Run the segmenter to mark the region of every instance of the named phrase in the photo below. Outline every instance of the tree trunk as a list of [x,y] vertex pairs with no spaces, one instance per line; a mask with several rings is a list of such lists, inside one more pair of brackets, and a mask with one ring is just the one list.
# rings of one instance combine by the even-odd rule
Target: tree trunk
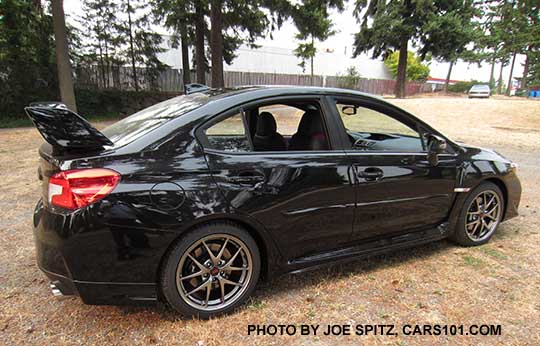
[[508,82],[506,93],[507,96],[510,96],[512,87],[512,83],[513,71],[515,63],[515,61],[517,53],[515,52],[514,51],[512,59],[510,72]]
[[[313,54],[310,58],[310,71],[311,81],[311,85],[314,86],[314,56]],[[314,38],[312,34],[311,39],[311,43],[313,49],[314,47]]]
[[205,71],[206,69],[205,48],[204,44],[205,40],[205,35],[206,27],[204,17],[204,10],[203,5],[201,0],[196,0],[195,11],[196,18],[195,25],[195,51],[196,71],[197,83],[206,84]]
[[105,62],[102,45],[101,41],[99,41],[99,69],[101,73],[101,80],[103,84],[103,88],[105,88],[106,81],[105,76]]
[[63,0],[52,0],[52,9],[55,40],[56,58],[57,62],[58,76],[61,98],[62,102],[73,112],[77,112],[73,83],[71,66],[68,51],[68,46],[63,5]]
[[106,71],[106,81],[105,79],[106,84],[105,87],[108,88],[110,87],[110,59],[108,49],[108,45],[106,39],[105,42],[105,53]]
[[528,84],[527,80],[529,71],[529,55],[531,48],[530,50],[530,46],[527,50],[526,55],[526,59],[524,65],[523,76],[521,82],[521,89],[527,89]]
[[491,89],[494,85],[495,80],[494,79],[494,75],[496,60],[495,56],[493,56],[491,66],[490,75],[489,84]]
[[132,74],[134,85],[135,91],[139,91],[137,72],[136,68],[136,64],[134,48],[134,43],[132,27],[131,13],[132,9],[129,0],[127,0],[128,13],[128,20],[129,38],[130,52],[132,68]]
[[501,94],[502,93],[502,89],[503,79],[502,81],[503,75],[502,77],[503,73],[504,65],[505,65],[504,61],[501,61],[501,65],[499,75],[497,89],[497,94]]
[[454,63],[454,61],[451,61],[449,67],[447,75],[445,82],[444,88],[444,92],[447,93],[452,70]]
[[395,88],[395,98],[404,98],[406,95],[405,88],[406,90],[406,75],[407,61],[408,37],[402,37],[400,46],[399,55],[398,69]]
[[222,0],[211,0],[211,12],[210,16],[211,26],[211,58],[212,66],[211,83],[213,88],[221,88],[224,86],[223,69],[223,47],[222,24]]
[[492,88],[493,88],[493,84],[495,83],[495,65],[496,61],[495,56],[494,54],[493,57],[491,60],[491,71],[489,71],[489,87]]
[[182,66],[183,72],[183,82],[184,86],[191,83],[190,71],[189,54],[189,46],[187,34],[187,30],[184,24],[180,29],[181,43]]

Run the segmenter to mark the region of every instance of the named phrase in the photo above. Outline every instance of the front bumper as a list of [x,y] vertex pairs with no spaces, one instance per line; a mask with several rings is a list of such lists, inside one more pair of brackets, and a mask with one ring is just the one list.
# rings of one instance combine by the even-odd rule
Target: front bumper
[[515,172],[512,172],[505,177],[504,181],[507,191],[507,203],[503,221],[510,219],[519,215],[518,210],[521,198],[522,190],[521,184],[519,179]]
[[477,97],[480,98],[489,98],[490,96],[490,94],[488,93],[480,93],[474,92],[472,93],[468,93],[468,97],[471,98]]

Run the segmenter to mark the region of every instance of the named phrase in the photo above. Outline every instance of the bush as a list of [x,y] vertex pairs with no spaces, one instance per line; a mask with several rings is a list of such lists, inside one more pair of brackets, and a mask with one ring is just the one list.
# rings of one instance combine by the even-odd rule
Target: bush
[[100,90],[77,89],[76,94],[78,113],[86,117],[124,117],[155,104],[177,95],[177,93],[170,93],[150,91],[140,91]]
[[355,89],[357,84],[361,78],[361,76],[357,70],[354,66],[352,66],[348,68],[347,67],[346,74],[342,75],[338,75],[338,86],[341,88]]
[[488,83],[475,80],[471,80],[473,81],[461,82],[461,81],[454,84],[448,86],[448,91],[451,92],[465,93],[469,91],[472,86],[478,84],[488,84]]
[[[420,57],[416,56],[413,52],[409,51],[407,56],[406,79],[414,81],[424,81],[428,78],[430,73],[430,69],[428,65],[422,63]],[[396,78],[398,69],[399,59],[399,52],[395,51],[386,58],[384,62],[385,65],[389,70],[394,78]]]
[[[114,119],[124,117],[132,114],[138,111],[177,95],[177,93],[172,93],[149,91],[138,91],[102,90],[80,89],[75,90],[78,112],[79,114],[90,120]],[[27,126],[31,126],[31,123],[22,110],[29,102],[42,101],[58,101],[59,97],[52,98],[44,94],[36,93],[27,99],[18,102],[17,107],[9,107],[14,109],[1,115],[0,120],[0,128]]]

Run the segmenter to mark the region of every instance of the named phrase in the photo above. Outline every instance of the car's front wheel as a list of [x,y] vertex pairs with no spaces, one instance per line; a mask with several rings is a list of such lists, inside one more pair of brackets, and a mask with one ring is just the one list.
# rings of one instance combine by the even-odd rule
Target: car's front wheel
[[163,267],[161,278],[161,287],[163,295],[171,307],[185,315],[206,318],[231,311],[241,304],[253,291],[259,277],[260,269],[260,259],[259,250],[255,241],[245,230],[235,225],[227,223],[213,223],[195,229],[179,241],[168,254]]
[[474,246],[481,245],[489,241],[502,220],[504,209],[504,198],[502,192],[498,186],[490,182],[485,182],[470,192],[465,202],[462,210],[454,233],[450,238],[462,246]]

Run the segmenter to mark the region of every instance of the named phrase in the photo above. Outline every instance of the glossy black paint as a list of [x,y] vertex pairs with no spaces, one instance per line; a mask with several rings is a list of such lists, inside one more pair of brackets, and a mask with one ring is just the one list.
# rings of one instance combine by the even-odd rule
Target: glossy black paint
[[106,137],[98,131],[93,128],[85,119],[65,108],[60,104],[49,107],[41,106],[26,107],[25,111],[46,141],[60,148],[71,148],[73,149],[82,148],[86,150],[91,149],[101,148],[106,145],[114,144]]
[[[350,151],[336,111],[329,106],[334,97],[345,97],[379,106],[433,134],[442,135],[413,116],[382,100],[360,93],[337,89],[278,87],[255,87],[234,90],[161,126],[123,146],[105,146],[100,150],[84,154],[58,149],[46,143],[41,148],[40,178],[46,191],[48,177],[60,170],[100,167],[112,169],[120,173],[123,178],[115,190],[103,200],[79,210],[67,211],[51,206],[44,199],[37,204],[34,215],[34,229],[39,267],[54,281],[58,281],[65,292],[79,294],[86,303],[99,304],[120,303],[130,300],[156,299],[158,295],[158,277],[162,259],[169,247],[195,226],[207,222],[227,220],[242,225],[253,235],[261,250],[264,276],[268,277],[360,256],[387,251],[447,237],[452,231],[466,194],[454,192],[454,188],[473,188],[486,179],[498,183],[506,195],[505,220],[516,215],[522,188],[510,162],[492,151],[459,145],[446,138],[450,149],[439,157],[439,165],[433,166],[427,160],[427,153],[371,153]],[[331,151],[229,153],[206,148],[200,130],[212,119],[250,104],[294,97],[312,99],[323,105],[327,130],[331,136]],[[368,174],[383,172],[382,178]]]

